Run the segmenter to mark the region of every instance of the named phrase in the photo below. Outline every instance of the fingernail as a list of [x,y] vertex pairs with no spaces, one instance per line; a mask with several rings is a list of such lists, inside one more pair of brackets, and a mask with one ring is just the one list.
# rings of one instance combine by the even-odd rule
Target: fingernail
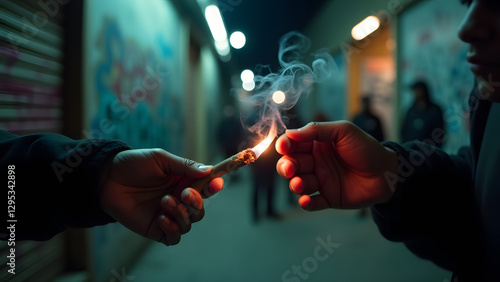
[[307,208],[310,205],[311,199],[309,196],[305,196],[305,195],[299,198],[299,203],[303,208]]
[[167,217],[164,215],[160,215],[160,220],[164,221],[166,224],[170,224],[171,222],[168,217]]
[[209,186],[208,189],[210,193],[214,194],[220,191],[221,189],[216,188],[218,187],[213,186]]
[[213,166],[201,165],[198,167],[199,170],[205,172],[211,169],[212,167]]
[[287,161],[283,161],[281,165],[280,166],[281,170],[284,172],[285,167],[286,163],[285,162]]
[[191,193],[189,189],[184,189],[181,194],[181,199],[182,197],[183,202],[187,203],[192,202],[193,198],[194,200],[194,195]]
[[295,186],[291,184],[290,183],[290,188],[297,194],[301,194],[303,191],[303,189],[300,189],[303,187],[296,187],[296,184]]
[[166,198],[167,196],[166,202],[167,206],[172,207],[172,208],[176,206],[177,205],[175,201],[171,196],[167,195]]

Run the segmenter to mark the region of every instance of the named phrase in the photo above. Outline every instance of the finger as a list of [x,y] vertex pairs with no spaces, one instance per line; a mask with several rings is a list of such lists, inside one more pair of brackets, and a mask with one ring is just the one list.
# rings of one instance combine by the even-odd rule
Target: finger
[[296,176],[291,179],[289,183],[290,190],[294,193],[300,195],[305,194],[303,195],[308,195],[314,193],[318,190],[319,184],[317,179],[315,175],[311,174],[304,174],[306,175]]
[[295,152],[310,152],[312,148],[313,143],[311,142],[297,142],[289,138],[284,134],[277,139],[275,146],[278,153],[283,155],[287,155],[291,154]]
[[310,211],[314,211],[326,209],[331,207],[327,200],[320,194],[312,196],[306,195],[301,196],[298,201],[299,201],[300,206],[305,210]]
[[158,218],[158,224],[163,233],[161,238],[159,238],[159,242],[160,242],[168,246],[178,244],[180,241],[181,234],[180,233],[178,225],[174,222],[173,222],[171,218],[164,214],[161,214]]
[[190,219],[192,223],[200,221],[204,216],[203,200],[201,196],[195,189],[191,188],[187,188],[183,190],[181,195],[181,199],[185,206],[188,212]]
[[207,198],[211,197],[223,189],[224,183],[224,182],[223,178],[219,177],[212,179],[204,188],[202,192],[202,196],[203,198]]
[[212,170],[212,166],[208,166],[194,161],[186,158],[183,158],[168,152],[162,149],[153,149],[153,156],[165,174],[175,174],[181,176],[189,177],[194,179],[203,177],[209,174]]
[[338,121],[334,122],[312,122],[301,128],[292,130],[286,130],[286,136],[292,140],[298,142],[318,141],[323,142],[337,142],[346,136],[353,131],[356,127],[352,123],[345,121]]
[[276,165],[276,169],[279,175],[280,175],[285,178],[290,178],[294,176],[295,174],[295,164],[292,159],[288,158],[284,155],[283,157],[279,159]]
[[191,228],[191,222],[189,218],[189,214],[187,210],[184,205],[180,204],[175,198],[170,195],[167,195],[162,198],[161,205],[164,212],[177,223],[181,234],[187,233]]
[[299,153],[295,153],[297,154],[287,155],[283,156],[277,163],[276,167],[279,174],[286,178],[290,178],[297,174],[306,174],[314,172],[314,159],[311,154]]

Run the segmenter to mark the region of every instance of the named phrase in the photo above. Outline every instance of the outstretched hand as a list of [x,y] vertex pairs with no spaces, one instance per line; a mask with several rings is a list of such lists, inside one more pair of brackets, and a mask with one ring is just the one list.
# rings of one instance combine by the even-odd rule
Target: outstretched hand
[[[124,151],[117,154],[110,165],[107,177],[102,187],[100,200],[104,211],[126,227],[135,232],[147,238],[169,245],[177,244],[180,240],[180,235],[189,232],[191,224],[202,219],[204,215],[203,200],[201,195],[195,189],[187,188],[194,180],[208,175],[212,171],[212,166],[205,166],[188,159],[182,158],[160,149],[141,149]],[[206,198],[221,190],[224,184],[222,178],[215,178],[205,187],[202,193]]]
[[276,167],[279,174],[286,178],[291,178],[289,185],[292,192],[302,195],[299,199],[299,203],[304,209],[312,211],[328,208],[338,208],[345,209],[366,207],[378,203],[386,202],[392,197],[392,192],[385,178],[385,172],[397,173],[398,161],[396,153],[390,149],[383,146],[377,141],[350,122],[336,122],[310,123],[299,130],[289,130],[276,141],[277,152],[284,155],[277,163]]

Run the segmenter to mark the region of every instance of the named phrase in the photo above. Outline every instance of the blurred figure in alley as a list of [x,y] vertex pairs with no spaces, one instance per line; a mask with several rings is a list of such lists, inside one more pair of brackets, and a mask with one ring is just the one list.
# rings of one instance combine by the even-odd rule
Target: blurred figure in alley
[[[442,109],[436,104],[432,102],[427,83],[420,80],[414,83],[410,86],[414,96],[414,103],[408,110],[402,125],[401,134],[402,142],[412,141],[416,140],[426,142],[432,140],[433,134],[437,134],[444,135],[444,121]],[[435,146],[441,147],[443,143],[440,143]]]
[[361,100],[362,108],[361,112],[356,115],[353,119],[353,123],[361,129],[373,137],[380,142],[384,141],[384,133],[381,122],[379,117],[375,115],[372,111],[372,100],[373,95],[369,94],[364,94]]
[[[253,183],[253,190],[251,202],[252,211],[251,211],[253,223],[258,223],[262,217],[262,203],[265,202],[265,216],[269,218],[276,219],[280,218],[276,211],[275,202],[275,190],[276,180],[278,175],[275,169],[275,165],[280,157],[275,148],[275,139],[267,150],[250,166],[251,170],[251,175]],[[258,107],[249,110],[248,116],[243,119],[244,128],[249,128],[262,118]],[[245,135],[244,140],[247,140],[252,146],[260,142],[263,137],[258,134],[247,130],[244,134]]]
[[[236,115],[236,110],[234,106],[230,105],[226,105],[223,110],[223,117],[219,126],[217,130],[217,139],[220,146],[224,154],[224,158],[232,155],[241,150],[239,147],[242,141],[243,133],[243,128],[238,115]],[[237,180],[239,175],[236,170],[236,172],[230,174],[232,180]]]
[[[353,123],[365,132],[373,137],[380,142],[384,141],[384,133],[381,122],[379,117],[375,115],[372,111],[372,94],[364,94],[361,100],[362,108],[361,112],[356,115],[353,119]],[[359,214],[360,217],[365,217],[369,215],[369,208],[361,208]]]

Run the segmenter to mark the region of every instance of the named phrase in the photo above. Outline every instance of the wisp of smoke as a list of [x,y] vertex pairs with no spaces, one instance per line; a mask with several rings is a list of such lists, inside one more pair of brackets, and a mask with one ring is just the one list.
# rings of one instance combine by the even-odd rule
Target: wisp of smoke
[[[293,31],[286,34],[280,39],[279,48],[279,59],[280,69],[279,73],[270,73],[266,75],[256,75],[254,79],[256,85],[251,96],[244,99],[243,103],[249,103],[255,111],[252,120],[250,124],[242,119],[244,127],[249,131],[262,137],[267,136],[271,130],[279,132],[285,131],[286,127],[281,117],[282,112],[290,109],[295,106],[301,95],[306,95],[311,92],[314,83],[323,81],[331,77],[336,69],[335,63],[331,55],[325,50],[320,50],[310,54],[307,53],[310,47],[310,40],[301,33]],[[281,91],[285,93],[286,99],[284,103],[280,104],[273,102],[272,96],[275,91]],[[307,54],[309,57],[310,67],[305,61]]]

